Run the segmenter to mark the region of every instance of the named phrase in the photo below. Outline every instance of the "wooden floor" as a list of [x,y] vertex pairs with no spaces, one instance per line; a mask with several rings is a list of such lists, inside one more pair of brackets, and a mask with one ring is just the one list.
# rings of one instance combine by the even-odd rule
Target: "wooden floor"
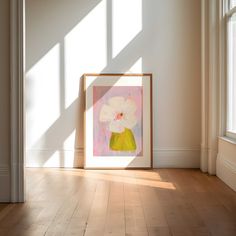
[[77,169],[27,169],[27,202],[23,204],[0,204],[0,235],[18,235],[22,236],[49,235],[82,235],[89,236],[112,235],[120,236],[127,235],[142,236],[146,235],[159,236],[187,236],[191,235],[198,236],[236,236],[236,194],[215,176],[209,176],[197,170],[187,170],[163,169],[151,171],[132,170],[108,170],[92,171]]

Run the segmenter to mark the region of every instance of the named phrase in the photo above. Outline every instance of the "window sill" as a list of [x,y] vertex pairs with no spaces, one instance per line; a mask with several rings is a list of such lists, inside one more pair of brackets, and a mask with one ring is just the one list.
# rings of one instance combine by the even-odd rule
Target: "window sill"
[[225,136],[220,137],[218,138],[226,142],[230,143],[234,145],[236,145],[236,139]]

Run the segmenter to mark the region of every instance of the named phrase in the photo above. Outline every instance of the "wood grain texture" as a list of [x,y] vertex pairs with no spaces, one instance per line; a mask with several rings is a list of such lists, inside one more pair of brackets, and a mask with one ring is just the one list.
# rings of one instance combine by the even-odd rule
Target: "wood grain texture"
[[23,204],[0,204],[0,236],[39,236],[43,235],[52,236],[66,235],[89,236],[101,236],[105,235],[126,236],[228,236],[236,236],[236,193],[215,176],[209,176],[197,170],[171,169],[149,170],[93,170],[71,169],[39,169],[26,169],[27,189],[27,202]]

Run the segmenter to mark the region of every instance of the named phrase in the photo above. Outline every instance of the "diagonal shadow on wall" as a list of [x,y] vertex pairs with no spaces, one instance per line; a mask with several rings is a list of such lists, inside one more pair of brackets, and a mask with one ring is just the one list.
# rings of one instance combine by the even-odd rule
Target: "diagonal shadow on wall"
[[[54,17],[59,18],[59,22],[61,25],[61,29],[59,33],[53,34],[53,38],[48,41],[40,42],[40,37],[38,37],[38,42],[35,43],[39,45],[36,50],[33,56],[28,55],[28,59],[31,63],[27,64],[28,72],[33,64],[37,64],[37,61],[55,44],[59,42],[60,44],[60,116],[34,144],[32,147],[33,151],[43,144],[47,144],[46,146],[51,147],[45,149],[44,156],[40,161],[40,167],[56,152],[63,148],[63,143],[72,132],[76,129],[75,144],[75,150],[81,150],[83,147],[83,122],[84,100],[81,77],[80,80],[79,90],[77,99],[73,101],[73,103],[65,109],[65,94],[64,90],[65,84],[65,80],[64,41],[63,39],[73,27],[89,13],[100,1],[92,1],[93,4],[86,5],[84,0],[80,3],[82,7],[86,6],[83,11],[79,12],[77,16],[72,10],[72,17],[67,26],[64,18],[60,19],[62,15],[58,14],[56,16],[54,11],[47,17],[54,19],[48,23],[50,24],[45,26],[45,19],[40,22],[44,27],[43,32],[38,32],[43,34],[58,27],[58,22]],[[112,8],[111,1],[107,1],[107,65],[100,71],[95,71],[98,73],[116,73],[126,72],[144,53],[145,49],[145,40],[147,36],[143,33],[145,29],[143,28],[121,51],[115,58],[112,58]],[[64,156],[60,156],[60,166],[64,166]],[[67,8],[63,9],[64,12],[70,12],[67,4]],[[59,7],[59,14],[62,10],[62,5]],[[28,78],[27,82],[28,82],[33,78]],[[77,5],[79,1],[74,1]],[[28,48],[33,48],[29,44]],[[30,89],[30,84],[28,84],[28,88]],[[30,109],[29,105],[26,109]],[[57,25],[54,25],[56,21]]]
[[[83,94],[80,76],[84,73],[105,73],[126,72],[138,59],[142,58],[142,72],[154,72],[154,78],[158,67],[158,82],[161,89],[157,89],[157,84],[154,79],[154,98],[158,107],[158,114],[154,112],[154,120],[158,119],[158,132],[155,132],[154,143],[158,134],[160,146],[181,147],[188,147],[198,143],[200,139],[200,102],[199,97],[200,86],[199,77],[200,65],[199,61],[200,55],[200,44],[196,39],[200,34],[200,26],[195,19],[200,19],[200,6],[199,1],[180,0],[180,1],[142,0],[142,29],[130,40],[124,46],[117,56],[113,57],[112,53],[113,47],[113,25],[111,20],[113,15],[111,0],[103,1],[72,0],[69,3],[65,0],[34,1],[26,0],[26,13],[28,20],[26,18],[26,39],[27,49],[26,54],[27,74],[56,45],[59,44],[59,73],[58,80],[59,90],[52,88],[51,94],[48,95],[48,102],[52,99],[55,93],[59,93],[59,114],[48,127],[35,141],[30,148],[38,148],[42,143],[51,145],[44,156],[43,162],[47,161],[54,153],[63,148],[63,142],[76,130],[75,144],[72,149],[79,150],[83,147]],[[83,57],[78,61],[73,60],[79,68],[81,62],[88,65],[80,70],[76,75],[74,87],[77,93],[68,105],[66,101],[66,85],[68,78],[65,58],[68,57],[66,38],[78,25],[82,24],[97,8],[102,2],[106,2],[106,17],[107,21],[106,28],[106,62],[103,66],[93,67],[93,54],[86,54],[87,59],[86,63]],[[94,43],[101,32],[96,33],[97,24],[95,19],[94,24],[84,28],[84,33],[80,36],[85,39],[84,44],[80,45],[82,50],[84,46],[88,46],[88,32],[93,33],[91,38]],[[26,75],[26,93],[32,89],[34,78]],[[29,113],[34,106],[30,96],[26,97],[26,108]],[[65,162],[62,155],[60,159],[61,165]],[[98,65],[102,59],[97,55]],[[41,113],[40,116],[46,116],[48,113]],[[81,51],[74,51],[78,55]],[[42,90],[42,97],[46,96]]]

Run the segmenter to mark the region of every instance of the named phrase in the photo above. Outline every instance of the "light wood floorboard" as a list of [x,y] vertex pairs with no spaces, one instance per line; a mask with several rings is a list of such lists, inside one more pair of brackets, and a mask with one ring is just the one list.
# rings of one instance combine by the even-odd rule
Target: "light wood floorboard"
[[100,170],[27,168],[26,173],[27,202],[23,204],[0,204],[0,236],[58,236],[63,235],[70,236],[74,235],[81,236],[177,236],[236,236],[236,193],[215,176],[209,176],[194,169],[170,169],[146,170]]

